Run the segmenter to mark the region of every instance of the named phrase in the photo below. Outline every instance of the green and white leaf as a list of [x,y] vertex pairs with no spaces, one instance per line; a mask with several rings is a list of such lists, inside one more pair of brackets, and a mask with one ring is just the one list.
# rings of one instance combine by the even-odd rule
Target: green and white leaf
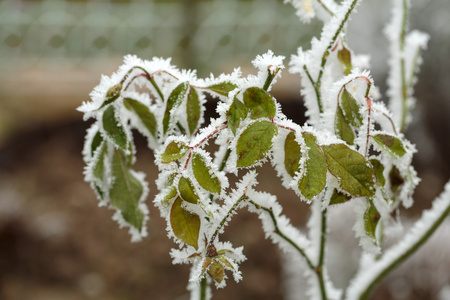
[[125,106],[136,115],[138,119],[145,129],[140,131],[147,136],[149,132],[153,138],[157,138],[157,121],[155,116],[148,106],[137,100],[130,98],[125,98],[124,101]]
[[191,87],[188,94],[186,104],[186,109],[187,123],[190,135],[193,135],[195,131],[196,131],[200,121],[202,112],[200,99],[198,94],[195,88]]
[[199,234],[201,222],[199,216],[187,210],[182,207],[182,200],[179,196],[174,202],[171,209],[170,216],[170,224],[175,236],[183,242],[194,247],[196,249],[198,249],[198,244]]
[[267,118],[271,119],[275,116],[276,112],[276,107],[275,102],[271,95],[266,91],[260,88],[256,87],[251,87],[246,89],[243,95],[243,99],[244,103],[248,108],[250,112],[250,116],[252,119]]
[[105,133],[117,146],[126,151],[129,145],[127,144],[129,143],[127,134],[124,128],[124,124],[120,122],[116,115],[116,111],[115,106],[111,105],[103,111],[102,121],[102,125]]
[[142,174],[130,170],[128,166],[128,159],[124,152],[118,149],[114,149],[112,160],[111,173],[112,171],[113,182],[109,191],[109,196],[111,205],[120,211],[123,218],[129,225],[135,228],[140,232],[142,231],[144,225],[145,213],[140,206],[140,203],[146,195],[147,188],[144,183]]
[[221,192],[222,186],[221,182],[217,176],[214,172],[211,165],[206,158],[202,155],[198,153],[194,153],[192,156],[191,161],[192,170],[195,178],[200,186],[207,191],[216,194],[220,194]]
[[353,196],[374,196],[374,172],[367,160],[361,154],[356,151],[351,149],[344,144],[332,144],[322,146],[323,151],[326,159],[328,169],[332,175],[336,177],[339,181],[341,188]]
[[163,134],[165,135],[169,130],[171,128],[175,127],[175,124],[173,124],[174,113],[183,101],[186,95],[189,88],[189,82],[182,82],[176,87],[172,91],[169,96],[167,100],[162,122],[163,126]]
[[233,101],[230,107],[226,113],[228,126],[235,135],[236,131],[240,124],[242,120],[246,118],[248,113],[248,109],[240,100],[235,97],[234,97]]
[[390,154],[395,157],[399,158],[404,156],[407,152],[405,147],[402,141],[398,137],[388,134],[382,133],[372,134],[372,138],[381,148],[382,149]]
[[308,155],[305,172],[302,175],[298,184],[298,188],[303,196],[310,200],[315,196],[319,194],[324,188],[326,184],[326,179],[327,167],[324,155],[321,149],[316,143],[316,138],[313,134],[304,132],[303,136],[305,143],[308,148]]
[[220,95],[224,96],[228,96],[229,92],[230,92],[237,88],[237,85],[233,83],[230,81],[224,81],[224,82],[213,84],[209,86],[208,87],[209,90]]
[[237,160],[237,167],[248,167],[253,165],[266,157],[271,149],[273,144],[272,141],[278,131],[278,127],[274,124],[268,121],[262,120],[264,121],[257,121],[250,124],[240,135],[238,139],[236,148]]
[[159,154],[159,158],[162,163],[169,163],[174,161],[183,157],[188,150],[189,149],[187,145],[183,142],[178,140],[173,140],[167,144],[163,152]]

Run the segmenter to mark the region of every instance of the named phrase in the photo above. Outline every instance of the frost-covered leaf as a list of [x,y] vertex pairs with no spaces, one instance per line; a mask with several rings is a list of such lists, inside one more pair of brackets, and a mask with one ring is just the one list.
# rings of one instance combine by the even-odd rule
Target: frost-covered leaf
[[195,89],[196,88],[190,88],[187,99],[186,106],[187,121],[188,123],[189,133],[192,135],[195,131],[197,128],[199,121],[201,113],[201,105],[198,94]]
[[100,132],[101,131],[97,131],[93,139],[92,138],[91,147],[91,157],[95,156],[94,155],[95,150],[101,145],[104,139],[103,138]]
[[345,75],[349,75],[351,73],[352,67],[351,53],[349,49],[344,46],[341,50],[338,51],[338,55],[337,55],[339,60],[344,66],[344,73]]
[[156,137],[157,123],[155,116],[146,105],[136,100],[129,98],[125,98],[124,104],[125,103],[126,103],[130,109],[134,111],[143,124],[151,134],[155,137]]
[[229,81],[225,81],[225,82],[220,83],[209,86],[208,89],[216,93],[224,96],[228,96],[228,93],[232,91],[237,88],[237,85]]
[[112,206],[120,210],[124,219],[134,227],[140,230],[142,228],[144,217],[144,213],[139,208],[138,204],[143,192],[144,187],[141,182],[131,172],[128,167],[129,163],[127,158],[123,151],[115,149],[112,161],[112,175],[114,179],[112,186],[109,192],[110,199]]
[[344,116],[350,124],[356,127],[360,127],[362,125],[362,121],[363,119],[359,111],[359,107],[357,102],[355,98],[349,93],[345,87],[344,87],[340,101],[340,104],[342,108],[342,112]]
[[125,132],[122,124],[120,124],[115,115],[115,110],[114,106],[110,106],[104,111],[102,119],[103,127],[108,136],[114,141],[116,145],[125,150],[128,144],[127,136]]
[[322,146],[323,152],[324,152],[328,168],[331,174],[338,178],[342,188],[353,196],[374,196],[374,191],[373,187],[374,183],[374,173],[372,168],[368,166],[366,159],[359,153],[351,149],[344,144],[332,144]]
[[95,164],[93,170],[93,176],[101,181],[103,180],[104,168],[104,159],[107,148],[107,143],[103,143],[102,147],[101,145],[100,153],[98,159],[98,160]]
[[324,188],[326,184],[326,176],[327,168],[324,156],[322,151],[316,143],[316,139],[314,135],[307,133],[303,133],[303,137],[308,148],[308,159],[306,163],[306,170],[299,182],[298,187],[301,193],[309,200],[320,193]]
[[185,177],[181,177],[179,181],[178,188],[180,195],[181,198],[186,201],[195,204],[198,202],[199,198],[192,183],[189,179]]
[[276,125],[268,121],[259,121],[251,124],[243,131],[238,140],[236,149],[237,157],[237,167],[249,167],[266,156],[272,147],[272,140],[279,130]]
[[211,193],[220,194],[221,190],[221,184],[218,178],[214,175],[212,170],[206,163],[204,158],[200,155],[196,153],[192,158],[192,169],[195,177],[200,186]]
[[220,283],[223,281],[224,277],[224,268],[222,264],[217,261],[215,261],[209,266],[208,273],[216,282]]
[[170,223],[175,236],[185,243],[192,246],[196,249],[198,249],[198,240],[201,222],[199,216],[186,210],[182,206],[182,200],[179,196],[174,202],[171,209],[170,216]]
[[393,155],[397,157],[402,157],[405,153],[406,155],[406,151],[402,142],[400,139],[394,136],[387,134],[376,134],[372,136],[373,140]]
[[347,195],[343,193],[338,191],[335,189],[333,192],[332,196],[331,196],[329,205],[332,205],[344,203],[350,200],[352,198]]
[[247,116],[248,110],[246,106],[239,100],[235,97],[229,109],[226,114],[227,115],[227,119],[228,125],[231,130],[236,135],[236,131],[239,126],[241,121]]
[[275,116],[276,110],[275,102],[271,95],[263,89],[256,87],[251,87],[244,91],[243,98],[244,104],[249,108],[250,112],[250,116],[252,119],[265,118],[272,118]]
[[284,161],[284,165],[287,172],[291,177],[294,177],[296,172],[298,172],[300,167],[301,149],[300,145],[298,143],[295,139],[295,134],[294,132],[290,132],[287,136],[285,141],[284,148],[284,154],[285,152]]
[[105,99],[100,108],[101,108],[115,101],[120,96],[122,87],[122,83],[119,83],[109,88],[106,94]]
[[189,87],[189,83],[187,82],[182,82],[173,90],[169,96],[167,101],[163,119],[163,132],[165,135],[171,126],[170,123],[172,116],[172,110],[180,105],[184,98],[186,94]]
[[162,163],[168,163],[176,160],[184,156],[184,155],[188,149],[189,149],[187,145],[182,142],[178,141],[171,141],[166,147],[163,153],[160,154],[160,158]]
[[364,225],[366,234],[370,237],[374,239],[376,239],[376,228],[381,216],[380,215],[380,214],[372,202],[371,202],[369,207],[365,213],[364,216]]
[[380,186],[384,186],[386,181],[386,180],[383,173],[384,171],[384,166],[379,160],[375,159],[371,159],[370,162],[371,163],[374,170],[375,177],[377,182]]
[[336,135],[350,145],[353,145],[354,143],[355,136],[353,131],[348,121],[344,116],[341,108],[338,106],[336,111],[336,115],[335,124]]

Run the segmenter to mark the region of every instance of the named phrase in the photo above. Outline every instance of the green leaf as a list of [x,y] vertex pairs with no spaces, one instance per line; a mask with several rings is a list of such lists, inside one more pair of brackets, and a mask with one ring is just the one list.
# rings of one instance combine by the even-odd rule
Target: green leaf
[[298,186],[300,191],[307,199],[311,200],[315,196],[319,194],[324,188],[326,184],[326,175],[327,169],[325,159],[321,149],[316,143],[316,139],[314,135],[305,132],[303,135],[306,145],[309,148],[308,153],[308,159],[306,163],[306,171],[303,175],[299,182]]
[[120,96],[122,87],[122,83],[119,83],[109,88],[107,92],[105,98],[105,100],[102,104],[99,109],[115,101]]
[[285,168],[288,174],[292,177],[294,177],[296,172],[298,172],[300,167],[301,152],[301,148],[297,141],[295,139],[295,134],[294,132],[290,132],[287,136],[285,141],[284,150],[285,155],[284,160],[284,162]]
[[174,202],[171,209],[170,216],[170,221],[172,229],[176,237],[185,243],[192,246],[196,249],[198,249],[198,241],[201,222],[199,216],[195,214],[185,210],[182,206],[182,200],[179,196]]
[[236,151],[237,153],[237,167],[249,167],[266,156],[272,147],[272,139],[277,133],[278,129],[276,125],[268,121],[259,121],[251,124],[246,128],[238,139]]
[[151,134],[156,138],[157,122],[155,116],[146,105],[136,100],[129,98],[125,98],[125,104],[126,102],[129,106],[136,114],[143,124]]
[[380,215],[380,214],[371,201],[370,205],[364,215],[364,222],[366,234],[370,237],[374,239],[376,239],[376,228],[381,216]]
[[347,195],[343,193],[338,191],[335,189],[333,192],[332,196],[331,196],[329,205],[341,204],[346,202],[350,200],[352,198]]
[[344,87],[340,101],[340,104],[342,108],[342,112],[348,123],[352,125],[352,126],[359,127],[362,125],[362,117],[359,111],[359,107],[357,102],[355,98],[349,93],[345,87]]
[[180,105],[184,98],[186,94],[189,87],[189,83],[188,82],[184,82],[182,83],[181,83],[173,90],[169,96],[167,101],[163,119],[163,133],[166,134],[169,129],[170,125],[172,110]]
[[232,82],[226,81],[221,83],[220,83],[209,86],[208,89],[216,93],[224,96],[228,96],[229,92],[230,92],[237,88],[237,85],[233,84]]
[[103,143],[103,144],[100,151],[101,151],[99,155],[98,160],[95,164],[93,170],[93,176],[101,181],[103,181],[104,167],[104,159],[107,148],[107,143]]
[[211,169],[206,163],[204,158],[200,155],[196,153],[192,158],[192,167],[194,176],[201,187],[210,192],[216,194],[220,194],[221,190],[221,184],[218,178],[213,174]]
[[197,205],[199,198],[192,183],[188,178],[182,177],[181,177],[179,181],[178,187],[179,193],[181,198],[186,201]]
[[127,149],[128,142],[126,133],[123,128],[123,125],[119,123],[115,116],[115,110],[114,106],[110,106],[104,111],[102,119],[103,127],[109,137],[114,141],[116,145],[125,150]]
[[344,73],[345,75],[349,75],[350,74],[352,69],[351,54],[350,50],[348,49],[344,46],[341,50],[338,51],[338,58],[340,62],[344,65]]
[[201,113],[201,106],[198,94],[195,89],[191,87],[188,94],[186,106],[187,120],[190,134],[192,135],[195,131],[197,128],[199,121]]
[[374,196],[374,191],[373,187],[374,183],[374,173],[372,168],[368,164],[365,158],[359,153],[351,149],[344,144],[333,144],[321,146],[323,150],[327,163],[328,169],[332,175],[339,179],[341,187],[346,191],[353,196]]
[[208,270],[208,274],[217,282],[220,283],[223,281],[224,277],[224,268],[222,264],[217,261],[215,261],[211,264],[210,265]]
[[336,115],[335,124],[336,135],[350,145],[353,145],[354,143],[355,136],[353,131],[350,125],[347,120],[344,116],[341,108],[338,106],[336,111]]
[[127,158],[123,152],[123,151],[116,149],[113,156],[112,165],[112,175],[114,179],[111,189],[109,193],[110,197],[111,205],[120,210],[125,220],[134,227],[140,230],[142,228],[144,216],[143,212],[139,209],[138,204],[143,192],[143,185],[130,171],[127,166]]
[[226,114],[227,116],[227,122],[229,126],[230,129],[232,130],[233,134],[236,134],[236,131],[239,126],[241,121],[247,116],[248,110],[246,106],[239,100],[235,97],[229,109]]
[[94,155],[95,150],[100,146],[104,139],[103,138],[100,132],[101,131],[97,131],[92,141],[91,146],[91,157],[95,156]]
[[385,149],[394,156],[397,157],[402,157],[405,153],[406,155],[406,151],[401,140],[398,138],[394,136],[386,134],[377,134],[372,136],[373,140]]
[[377,182],[380,186],[384,186],[386,181],[386,180],[383,173],[384,171],[384,166],[379,160],[375,159],[371,159],[370,162],[371,163],[374,170],[375,177]]
[[256,87],[250,87],[244,92],[243,96],[244,104],[249,108],[250,112],[250,116],[252,119],[265,118],[273,118],[276,113],[276,109],[275,102],[271,95],[263,89]]
[[178,141],[171,141],[166,147],[164,151],[160,156],[161,162],[164,163],[168,163],[176,160],[184,156],[184,155],[188,149],[189,149],[187,145],[182,142]]

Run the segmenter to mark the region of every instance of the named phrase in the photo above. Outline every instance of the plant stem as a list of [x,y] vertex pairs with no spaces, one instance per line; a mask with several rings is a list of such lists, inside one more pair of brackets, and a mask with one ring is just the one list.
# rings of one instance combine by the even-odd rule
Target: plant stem
[[203,277],[200,282],[200,291],[199,296],[200,294],[200,300],[206,300],[207,294],[206,296],[207,292],[208,284],[207,280],[206,276]]
[[[378,275],[373,278],[367,285],[365,289],[359,294],[359,300],[364,300],[368,299],[374,287],[388,274],[400,264],[418,250],[432,235],[450,213],[450,201],[446,201],[448,202],[445,208],[441,213],[432,212],[438,214],[435,218],[434,222],[427,226],[427,230],[411,245],[407,249],[398,250],[402,248],[391,249],[389,253],[393,253],[391,257],[393,256],[392,260],[387,266],[380,270],[374,270],[374,272],[378,272]],[[376,261],[380,264],[383,263],[383,259]],[[420,220],[415,223],[418,224],[423,220]],[[442,197],[447,197],[450,195],[445,195]],[[385,259],[388,255],[383,255]],[[397,244],[401,245],[402,241]],[[424,216],[427,211],[422,215]],[[411,230],[409,234],[411,234]]]
[[250,200],[249,202],[254,205],[254,206],[267,212],[270,216],[273,222],[275,229],[275,233],[285,240],[286,241],[291,245],[299,252],[302,257],[304,257],[307,264],[310,268],[311,270],[315,270],[316,269],[309,258],[306,254],[303,249],[288,237],[279,229],[278,224],[278,223],[273,212],[270,208],[264,207],[257,204],[254,201]]
[[408,113],[409,109],[407,101],[408,99],[408,86],[406,76],[404,50],[405,39],[409,7],[408,6],[408,0],[403,0],[403,8],[402,21],[399,39],[400,66],[401,78],[401,84],[402,106],[402,113],[400,127],[400,132],[404,132],[406,125],[406,120]]
[[327,227],[327,209],[326,209],[322,211],[321,216],[321,238],[320,243],[319,258],[318,265],[316,268],[316,273],[318,277],[320,289],[322,297],[323,300],[329,299],[327,297],[327,296],[325,284],[323,274],[323,269],[325,257],[325,247],[326,243]]

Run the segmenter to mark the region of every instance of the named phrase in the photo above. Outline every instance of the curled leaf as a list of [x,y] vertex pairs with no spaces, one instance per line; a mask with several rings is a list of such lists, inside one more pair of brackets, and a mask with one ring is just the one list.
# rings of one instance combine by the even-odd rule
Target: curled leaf
[[178,188],[180,195],[181,198],[185,201],[195,204],[198,202],[199,198],[192,183],[189,179],[185,177],[181,177],[179,181]]
[[188,147],[185,143],[178,141],[171,141],[166,147],[164,151],[160,156],[161,162],[166,163],[168,163],[176,160],[184,156],[184,155],[189,148]]
[[406,154],[406,150],[401,140],[398,138],[394,136],[387,134],[376,134],[372,136],[373,140],[385,149],[392,155],[396,157],[401,157]]

